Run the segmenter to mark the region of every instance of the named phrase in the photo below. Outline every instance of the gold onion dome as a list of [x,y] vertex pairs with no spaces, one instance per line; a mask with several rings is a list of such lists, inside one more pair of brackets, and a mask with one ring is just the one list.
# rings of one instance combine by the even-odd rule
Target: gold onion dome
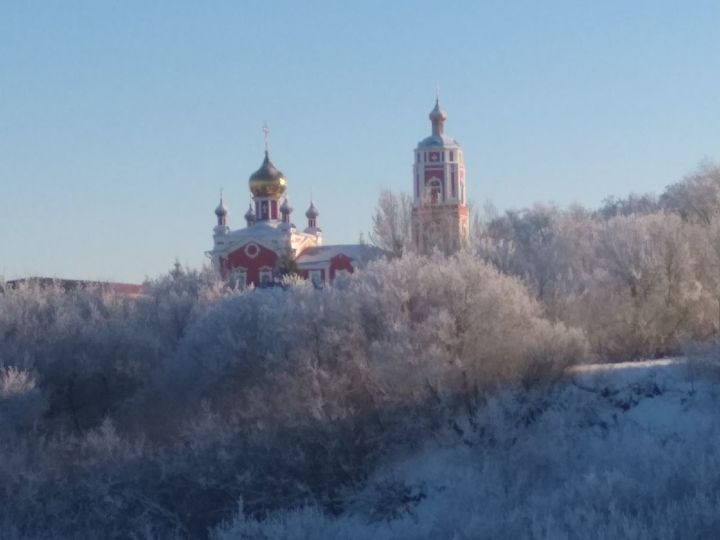
[[285,193],[287,186],[287,182],[282,173],[271,163],[267,149],[264,160],[260,168],[249,177],[249,187],[254,197],[269,197],[278,198]]

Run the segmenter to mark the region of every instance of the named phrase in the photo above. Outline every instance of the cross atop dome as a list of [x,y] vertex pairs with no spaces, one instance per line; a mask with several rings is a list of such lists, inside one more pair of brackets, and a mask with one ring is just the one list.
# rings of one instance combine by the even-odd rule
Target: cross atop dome
[[265,150],[267,154],[269,147],[269,137],[270,129],[266,121],[263,124],[262,129],[264,136]]

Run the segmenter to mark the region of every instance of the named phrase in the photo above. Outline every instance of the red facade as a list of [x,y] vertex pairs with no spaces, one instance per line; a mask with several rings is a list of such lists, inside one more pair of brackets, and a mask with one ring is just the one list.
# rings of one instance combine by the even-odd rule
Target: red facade
[[274,251],[254,242],[250,242],[240,247],[232,252],[226,257],[222,259],[222,274],[223,278],[227,279],[232,271],[242,270],[246,272],[246,284],[253,284],[257,285],[261,283],[261,271],[274,271],[278,257]]
[[352,260],[347,256],[343,254],[339,254],[330,259],[330,267],[329,272],[331,281],[335,279],[337,272],[342,271],[346,271],[350,273],[354,271],[352,264]]

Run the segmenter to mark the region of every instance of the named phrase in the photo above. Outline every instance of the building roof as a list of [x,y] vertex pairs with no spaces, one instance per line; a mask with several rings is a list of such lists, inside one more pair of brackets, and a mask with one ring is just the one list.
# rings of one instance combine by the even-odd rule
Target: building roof
[[436,135],[432,135],[424,139],[418,143],[418,148],[441,147],[459,147],[459,143],[452,138],[444,134],[440,134]]
[[140,296],[143,292],[143,284],[135,284],[111,282],[48,278],[49,277],[30,277],[7,281],[5,285],[9,288],[15,288],[24,285],[36,285],[42,288],[53,287],[51,286],[59,287],[66,291],[84,288],[92,288],[97,287],[103,290],[129,296]]
[[340,255],[346,256],[361,265],[376,259],[390,256],[390,253],[378,247],[364,244],[348,244],[346,245],[331,245],[312,247],[305,250],[299,255],[296,261],[299,266],[308,266],[317,265],[329,262],[334,257]]
[[245,227],[231,231],[226,236],[227,239],[238,239],[246,237],[251,238],[276,237],[282,229],[284,224],[281,220],[263,220],[256,222],[252,227]]
[[318,236],[310,232],[299,231],[293,223],[285,223],[279,220],[263,220],[257,222],[252,226],[230,231],[225,234],[217,236],[213,250],[206,252],[209,256],[224,256],[240,248],[249,242],[253,242],[278,252],[283,251],[289,247],[302,249],[311,240],[314,245],[318,240]]

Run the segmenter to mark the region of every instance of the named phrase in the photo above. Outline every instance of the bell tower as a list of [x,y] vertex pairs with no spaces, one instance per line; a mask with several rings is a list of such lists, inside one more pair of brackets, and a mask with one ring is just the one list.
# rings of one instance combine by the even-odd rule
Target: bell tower
[[437,98],[435,106],[429,115],[433,134],[419,142],[415,150],[413,190],[412,226],[413,242],[417,252],[427,254],[437,249],[446,254],[454,253],[466,245],[469,231],[469,214],[467,205],[465,171],[463,151],[457,142],[445,134],[444,129],[447,114],[440,106]]

